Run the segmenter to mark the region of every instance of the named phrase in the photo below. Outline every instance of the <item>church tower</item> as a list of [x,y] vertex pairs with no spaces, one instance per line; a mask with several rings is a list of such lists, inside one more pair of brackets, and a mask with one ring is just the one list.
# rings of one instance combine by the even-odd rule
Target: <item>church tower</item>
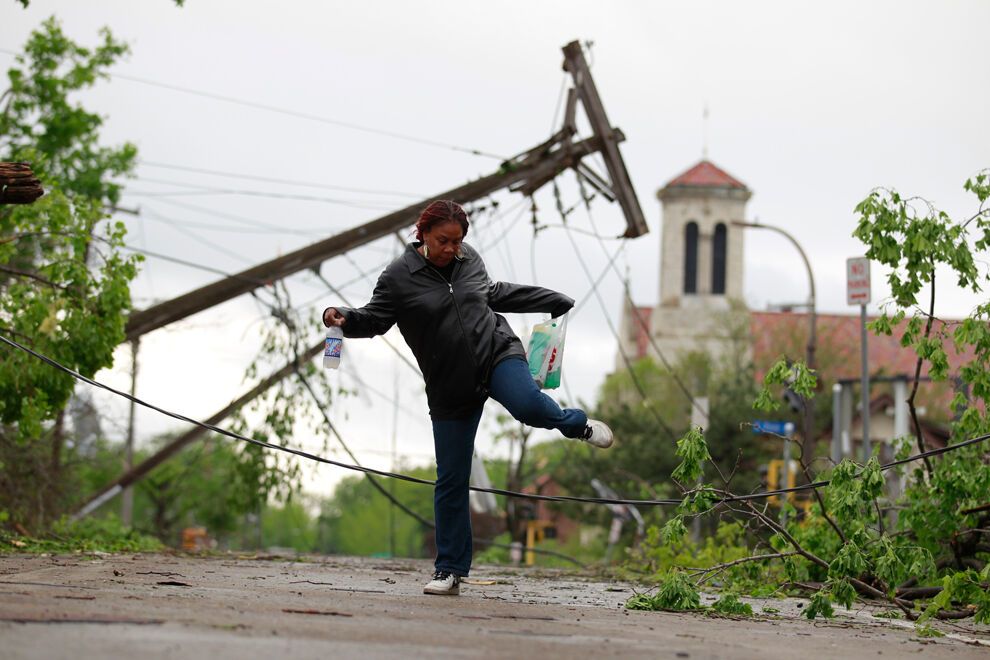
[[733,221],[746,220],[746,204],[752,194],[745,184],[705,159],[673,179],[657,192],[662,212],[660,256],[660,298],[656,307],[636,306],[626,300],[623,305],[616,370],[624,370],[626,359],[634,360],[648,355],[660,364],[657,348],[671,364],[687,352],[705,352],[717,360],[733,351],[733,342],[747,341],[749,315],[743,300],[743,228],[732,225]]
[[746,219],[746,204],[752,194],[745,184],[707,160],[703,160],[673,179],[657,192],[662,208],[660,299],[650,314],[650,333],[653,339],[647,353],[656,353],[651,344],[656,344],[669,361],[675,361],[679,355],[694,351],[705,352],[717,359],[729,351],[733,338],[739,339],[733,327],[743,321],[746,313],[743,297],[743,230],[731,222]]
[[728,309],[730,300],[743,301],[743,230],[731,225],[732,221],[745,219],[745,204],[752,194],[745,185],[709,161],[704,160],[671,181],[656,193],[662,207],[660,307],[706,308],[711,310]]

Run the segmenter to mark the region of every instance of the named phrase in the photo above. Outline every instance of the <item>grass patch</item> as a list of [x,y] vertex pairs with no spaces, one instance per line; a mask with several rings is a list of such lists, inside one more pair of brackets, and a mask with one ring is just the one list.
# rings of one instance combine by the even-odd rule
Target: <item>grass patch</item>
[[0,554],[26,553],[31,554],[64,554],[84,552],[152,552],[164,550],[165,546],[156,538],[142,534],[124,526],[114,515],[103,518],[87,518],[72,522],[64,519],[55,524],[51,530],[43,537],[22,536],[0,529]]

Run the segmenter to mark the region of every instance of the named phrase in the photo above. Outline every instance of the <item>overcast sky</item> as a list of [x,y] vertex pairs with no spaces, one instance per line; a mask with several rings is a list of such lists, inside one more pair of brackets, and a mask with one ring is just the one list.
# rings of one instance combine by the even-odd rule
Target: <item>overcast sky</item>
[[[142,212],[126,217],[130,244],[234,272],[496,170],[499,160],[360,130],[358,126],[502,156],[515,155],[550,135],[563,79],[561,46],[575,39],[593,41],[589,59],[610,120],[628,136],[622,149],[651,233],[629,243],[617,261],[640,305],[656,303],[661,214],[655,190],[700,160],[707,139],[709,158],[753,190],[747,218],[781,226],[798,238],[813,264],[820,310],[845,314],[845,260],[864,251],[849,235],[855,226],[854,205],[878,185],[924,196],[956,217],[976,209],[961,183],[990,162],[990,96],[983,44],[990,14],[987,2],[519,2],[338,2],[191,0],[181,10],[168,0],[114,1],[32,0],[29,10],[7,0],[0,3],[0,50],[16,51],[46,16],[57,14],[71,38],[92,46],[104,24],[133,51],[84,101],[106,117],[105,143],[135,142],[142,161],[122,205]],[[141,350],[139,396],[197,418],[206,418],[247,388],[243,371],[257,350],[264,310],[247,296],[145,337]],[[494,278],[549,286],[581,300],[590,289],[579,259],[561,229],[547,229],[534,242],[528,213],[513,194],[503,193],[500,216],[479,215],[467,241],[481,248]],[[352,370],[387,396],[398,390],[402,406],[396,444],[412,463],[429,461],[432,445],[421,382],[378,341],[347,341],[344,369],[332,377],[340,386],[355,387]],[[593,297],[571,321],[564,376],[574,397],[591,402],[616,356],[605,313],[618,324],[622,282],[609,272],[600,284],[606,312]],[[788,242],[765,231],[746,234],[745,293],[750,309],[807,299],[807,279],[798,256]],[[391,404],[366,389],[364,395],[334,404],[332,412],[363,462],[387,468],[393,425]],[[139,308],[216,280],[212,274],[149,257],[132,289]],[[355,280],[358,266],[373,273],[345,287],[353,303],[367,300],[376,273],[398,246],[391,237],[325,264],[323,274],[337,285]],[[319,308],[337,302],[314,277],[301,274],[291,280],[292,301]],[[620,235],[625,222],[617,206],[597,200],[592,215],[602,234]],[[970,293],[941,289],[937,314],[963,316],[975,304]],[[578,236],[580,254],[596,278],[609,259],[594,237]],[[152,413],[138,415],[141,439],[178,426]],[[188,172],[174,166],[318,184],[308,187]],[[127,388],[128,351],[120,350],[116,367],[98,377]],[[559,223],[549,189],[537,196],[540,222]],[[119,435],[127,417],[121,402],[98,398],[117,423],[106,430]],[[294,116],[167,88],[178,87],[292,111]],[[322,468],[308,486],[325,492],[340,473]],[[484,456],[505,452],[483,433],[478,446]],[[571,175],[564,175],[565,206],[578,200]],[[874,301],[886,295],[881,273],[874,273]],[[589,217],[579,208],[569,221],[590,230]],[[513,317],[518,332],[536,318]],[[283,197],[245,196],[231,191],[274,193]],[[0,51],[0,64],[6,70],[13,57]]]

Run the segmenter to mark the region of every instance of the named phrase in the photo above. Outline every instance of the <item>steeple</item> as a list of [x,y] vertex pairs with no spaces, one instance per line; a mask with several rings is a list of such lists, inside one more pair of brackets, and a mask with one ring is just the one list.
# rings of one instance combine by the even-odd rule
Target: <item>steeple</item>
[[669,181],[661,190],[660,194],[672,188],[724,188],[736,190],[749,191],[745,184],[708,160],[703,160]]
[[732,226],[732,221],[745,219],[745,205],[752,193],[743,182],[708,160],[702,160],[671,180],[656,193],[662,204],[663,217],[661,241],[660,306],[670,308],[699,307],[728,309],[730,300],[743,300],[742,230]]
[[708,161],[709,133],[709,108],[706,100],[704,107],[703,114],[703,142],[702,157],[703,161]]

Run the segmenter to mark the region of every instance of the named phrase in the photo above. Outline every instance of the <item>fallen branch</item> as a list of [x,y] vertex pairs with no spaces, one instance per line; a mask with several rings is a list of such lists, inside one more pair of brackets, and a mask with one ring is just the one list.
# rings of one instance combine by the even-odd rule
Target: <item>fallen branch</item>
[[[821,514],[837,534],[844,544],[849,541],[841,529],[829,513],[827,509],[823,498],[818,488],[811,488],[820,508]],[[814,483],[815,480],[811,476],[809,467],[804,457],[804,443],[801,443],[798,459],[808,483]],[[809,404],[805,402],[806,407]]]
[[[912,390],[907,402],[909,407],[909,411],[915,427],[917,444],[919,452],[923,454],[925,450],[923,435],[923,429],[918,418],[915,400],[920,382],[920,374],[924,359],[920,354],[916,364]],[[924,338],[926,342],[930,336],[933,323],[935,298],[935,269],[933,264],[931,271],[931,277],[930,284],[931,288],[930,307],[925,329]],[[933,476],[933,466],[927,457],[922,457],[929,479]]]
[[[828,570],[829,564],[819,557],[803,548],[799,542],[782,526],[755,508],[752,504],[747,501],[747,506],[755,515],[759,516],[762,522],[779,534],[802,556],[825,569]],[[899,598],[890,596],[857,578],[849,577],[848,581],[859,593],[892,603],[901,609],[909,620],[916,620],[918,615],[913,612],[910,603]]]
[[308,609],[301,609],[283,608],[282,611],[286,613],[290,613],[314,615],[332,616],[349,617],[353,617],[353,614],[335,611]]
[[733,566],[749,562],[783,558],[798,555],[797,551],[792,552],[774,553],[750,556],[727,562],[708,568],[687,568],[690,572],[700,573],[702,577],[695,583],[700,586],[716,575]]
[[914,600],[933,597],[939,594],[944,589],[940,587],[925,587],[897,588],[895,595],[906,600]]

